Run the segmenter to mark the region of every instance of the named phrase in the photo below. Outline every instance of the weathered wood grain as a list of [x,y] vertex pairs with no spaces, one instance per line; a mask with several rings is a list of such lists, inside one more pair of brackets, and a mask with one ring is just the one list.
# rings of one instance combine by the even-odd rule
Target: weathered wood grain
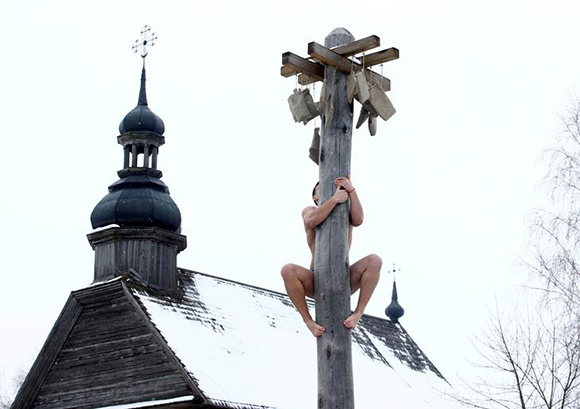
[[174,294],[177,289],[177,254],[186,248],[186,237],[160,228],[124,228],[114,227],[108,229],[92,233],[87,236],[95,252],[95,282],[105,281],[134,269],[138,272],[144,282],[150,287]]
[[129,300],[137,310],[145,324],[160,344],[164,351],[173,363],[175,363],[179,371],[189,387],[194,393],[194,394],[199,401],[206,402],[207,400],[206,396],[201,391],[192,377],[185,369],[179,359],[165,341],[163,337],[156,327],[148,318],[141,305],[133,296],[125,285],[123,283],[123,288],[128,297]]
[[14,408],[61,408],[76,408],[81,409],[186,396],[195,396],[189,407],[204,401],[197,387],[144,313],[141,306],[127,289],[121,280],[92,287],[72,293],[32,371],[29,380],[25,381],[24,390],[18,394]]
[[[349,220],[349,211],[347,202],[335,207],[327,219],[317,227],[315,258],[315,279],[316,321],[326,329],[325,333],[317,339],[318,363],[318,397],[317,408],[322,409],[354,409],[354,403],[351,340],[350,330],[344,327],[343,322],[350,313],[350,288],[347,240]],[[320,202],[325,203],[334,193],[334,181],[337,177],[350,175],[351,144],[353,120],[353,106],[347,102],[347,73],[341,71],[333,65],[328,65],[325,69],[327,92],[334,105],[333,118],[328,122],[323,120],[319,169],[320,191]],[[337,34],[333,32],[325,40],[326,47],[334,47],[354,40],[351,35]]]

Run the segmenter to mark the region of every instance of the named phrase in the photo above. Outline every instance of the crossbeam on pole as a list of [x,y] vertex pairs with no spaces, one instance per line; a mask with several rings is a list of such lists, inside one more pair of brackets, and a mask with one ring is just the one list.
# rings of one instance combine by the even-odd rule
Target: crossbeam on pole
[[364,57],[364,63],[365,67],[372,66],[398,59],[399,57],[399,50],[395,47],[369,54]]
[[[344,72],[349,72],[353,69],[357,71],[363,68],[361,64],[350,60],[344,57],[330,49],[323,46],[315,42],[308,43],[308,54],[313,58],[327,65],[331,65]],[[383,91],[390,91],[390,80],[370,70],[365,68],[365,74],[371,83],[380,85]]]
[[322,80],[317,76],[313,76],[306,74],[302,74],[294,68],[288,65],[283,65],[280,70],[281,76],[286,77],[290,77],[296,75],[298,76],[298,81],[300,85],[308,85]]
[[[282,60],[283,68],[286,67],[286,74],[291,70],[305,74],[318,79],[318,81],[322,81],[324,78],[324,66],[319,63],[310,61],[290,52],[282,53]],[[284,71],[280,71],[283,76],[290,76],[295,74],[285,75]]]
[[332,48],[332,52],[333,51],[339,54],[344,57],[348,57],[380,46],[380,39],[377,35],[372,35],[359,40],[358,40],[339,46]]
[[[320,64],[301,57],[291,52],[283,53],[281,72],[281,76],[288,77],[298,75],[298,83],[301,85],[308,85],[322,80],[324,67]],[[380,46],[380,39],[377,35],[373,35],[330,49],[334,52],[344,57],[349,57],[354,55]],[[387,57],[383,62],[398,58],[398,50],[394,49],[391,49],[371,54],[383,55],[382,53],[386,52]],[[388,80],[380,82],[384,89]],[[392,58],[394,52],[388,50],[396,50],[396,57]],[[373,64],[367,64],[365,56],[365,66],[375,65]]]

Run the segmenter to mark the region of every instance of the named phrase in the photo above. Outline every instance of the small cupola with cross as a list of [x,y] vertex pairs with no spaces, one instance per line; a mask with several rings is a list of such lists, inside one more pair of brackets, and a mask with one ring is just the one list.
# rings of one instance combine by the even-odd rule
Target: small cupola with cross
[[103,281],[127,272],[131,269],[137,272],[146,284],[159,289],[174,292],[177,285],[177,273],[176,260],[177,254],[186,248],[186,237],[180,234],[181,226],[181,214],[179,208],[170,196],[168,187],[161,180],[162,172],[157,169],[158,150],[165,142],[163,120],[148,108],[145,83],[145,59],[148,53],[148,47],[154,45],[157,37],[147,25],[141,30],[141,38],[134,43],[133,52],[141,51],[143,62],[138,105],[126,115],[119,125],[120,134],[116,139],[124,149],[123,168],[117,172],[120,179],[108,187],[109,193],[96,205],[90,217],[93,229],[106,228],[87,235],[95,253],[95,281]]
[[[391,302],[387,308],[385,309],[385,313],[390,320],[394,323],[398,323],[400,318],[404,315],[404,308],[399,304],[398,300],[398,296],[396,284],[396,277],[395,277],[397,269],[393,263],[393,270],[392,268],[393,278],[393,282]],[[400,269],[397,270],[400,271]]]
[[148,105],[146,90],[146,77],[145,60],[148,54],[148,47],[154,46],[158,35],[151,32],[151,27],[146,25],[141,31],[141,38],[135,41],[132,50],[136,53],[140,51],[143,62],[139,95],[137,106],[124,117],[119,126],[118,143],[122,145],[124,150],[123,174],[136,170],[148,170],[144,172],[160,178],[161,172],[157,170],[157,158],[159,147],[165,143],[163,135],[165,128],[163,120],[150,109]]

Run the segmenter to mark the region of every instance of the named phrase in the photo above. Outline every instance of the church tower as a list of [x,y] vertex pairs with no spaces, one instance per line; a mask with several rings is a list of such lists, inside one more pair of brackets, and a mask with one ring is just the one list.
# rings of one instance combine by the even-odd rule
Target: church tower
[[126,273],[131,269],[137,272],[143,282],[152,288],[169,293],[174,293],[177,289],[177,254],[186,248],[186,237],[180,234],[181,222],[181,215],[178,207],[170,196],[168,187],[161,181],[162,173],[158,168],[158,157],[160,148],[165,142],[163,120],[149,108],[146,92],[146,81],[145,58],[147,54],[147,46],[153,45],[157,35],[150,33],[150,29],[147,25],[143,30],[141,40],[137,40],[133,51],[141,51],[143,62],[140,88],[137,106],[124,117],[119,126],[118,142],[123,148],[123,168],[118,171],[119,180],[108,187],[109,193],[96,205],[91,215],[92,229],[101,229],[87,235],[95,254],[94,282],[102,282]]

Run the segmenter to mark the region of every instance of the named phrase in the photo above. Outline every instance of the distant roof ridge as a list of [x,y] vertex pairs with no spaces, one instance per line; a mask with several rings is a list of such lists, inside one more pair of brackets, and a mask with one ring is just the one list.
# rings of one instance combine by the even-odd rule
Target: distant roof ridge
[[[274,290],[269,289],[251,284],[244,283],[239,281],[210,274],[188,269],[182,267],[178,267],[178,271],[189,274],[198,274],[207,277],[217,279],[244,286],[267,292],[276,294],[283,297],[288,298],[288,296],[286,293]],[[393,322],[386,319],[372,314],[364,313],[362,317],[371,317],[380,321]],[[314,306],[314,300],[306,298],[307,304]],[[400,326],[404,329],[400,323],[392,323]]]
[[236,284],[240,284],[244,286],[249,287],[268,292],[273,293],[284,296],[287,296],[287,294],[279,291],[269,289],[251,284],[245,283],[231,279],[227,278],[197,271],[193,270],[186,269],[178,266],[178,270],[188,273],[193,273],[202,275],[207,277],[214,278],[230,282]]

